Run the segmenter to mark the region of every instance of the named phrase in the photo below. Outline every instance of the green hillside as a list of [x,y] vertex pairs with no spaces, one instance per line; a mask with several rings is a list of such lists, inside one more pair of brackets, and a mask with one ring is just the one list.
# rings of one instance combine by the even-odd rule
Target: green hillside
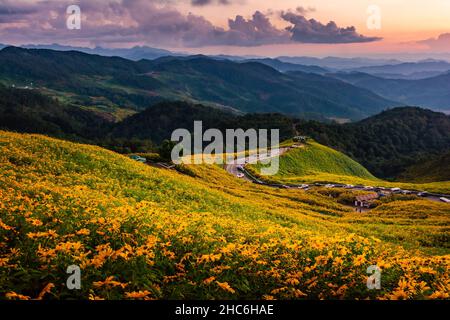
[[39,133],[68,138],[75,138],[81,140],[86,140],[103,134],[107,121],[102,117],[94,113],[75,106],[67,105],[60,103],[56,100],[43,95],[36,90],[31,90],[7,88],[0,85],[0,129],[28,133]]
[[160,143],[166,139],[170,139],[173,131],[179,128],[183,128],[193,132],[195,121],[202,121],[203,131],[212,128],[217,129],[225,134],[226,129],[235,129],[240,128],[245,130],[250,129],[280,129],[280,139],[285,140],[290,138],[295,135],[294,124],[294,119],[278,114],[265,113],[259,114],[236,114],[222,109],[207,107],[203,105],[193,104],[186,102],[172,101],[174,102],[161,102],[112,126],[108,135],[117,138],[129,138],[148,139],[156,143]]
[[[269,179],[281,179],[284,181],[301,177],[309,180],[316,179],[315,181],[326,180],[333,176],[344,176],[341,180],[347,177],[358,178],[368,180],[377,180],[374,176],[362,166],[358,163],[342,153],[322,145],[315,142],[309,142],[303,147],[294,149],[284,154],[280,158],[280,168],[278,174]],[[258,172],[261,167],[261,163],[250,167],[250,168]]]
[[429,110],[415,107],[402,107],[388,110],[371,117],[355,123],[341,124],[330,124],[300,120],[296,127],[301,134],[312,137],[315,141],[333,148],[342,152],[359,162],[378,178],[394,178],[407,168],[416,163],[428,160],[430,156],[444,153],[450,151],[450,116]]
[[395,104],[365,89],[359,88],[337,79],[298,72],[294,75],[287,75],[261,63],[240,63],[224,60],[217,60],[199,56],[177,58],[173,57],[151,60],[132,61],[116,57],[105,57],[73,51],[58,51],[7,47],[0,51],[0,82],[9,86],[31,86],[77,105],[95,107],[118,107],[127,109],[142,110],[162,100],[181,100],[234,109],[245,112],[277,112],[297,116],[302,115],[317,119],[322,116],[358,119],[377,113]]
[[[419,200],[405,204],[400,217],[396,216],[397,201],[383,207],[383,215],[376,219],[369,215],[356,213],[327,196],[295,190],[279,190],[256,185],[236,179],[217,166],[192,166],[195,178],[172,171],[153,168],[97,147],[71,143],[36,135],[0,133],[0,296],[9,299],[235,299],[280,299],[329,298],[361,299],[370,298],[396,299],[404,296],[401,279],[412,277],[425,285],[408,289],[406,297],[411,299],[438,298],[448,295],[448,288],[441,286],[448,281],[449,256],[429,256],[430,252],[448,254],[448,205]],[[367,266],[377,263],[382,268],[385,281],[382,290],[366,290]],[[74,264],[81,267],[82,290],[68,290],[66,267]],[[422,219],[414,219],[416,205],[420,210]]]
[[433,178],[415,181],[393,182],[382,180],[374,176],[366,169],[362,165],[340,152],[315,142],[309,142],[303,147],[294,149],[287,152],[280,156],[280,164],[278,174],[271,176],[260,176],[260,170],[264,165],[260,163],[247,166],[247,169],[255,175],[268,182],[292,184],[305,183],[337,183],[391,188],[396,187],[407,189],[449,194],[450,192],[450,180],[443,178]]

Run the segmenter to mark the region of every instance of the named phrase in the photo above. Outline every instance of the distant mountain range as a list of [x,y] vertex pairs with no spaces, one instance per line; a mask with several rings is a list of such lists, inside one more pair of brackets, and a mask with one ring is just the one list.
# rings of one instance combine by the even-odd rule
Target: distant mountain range
[[412,63],[389,64],[391,65],[374,66],[362,67],[345,70],[347,72],[355,72],[366,73],[383,78],[400,79],[409,79],[414,80],[427,78],[437,76],[450,71],[450,63],[445,61],[433,60],[430,59]]
[[368,90],[354,86],[338,79],[297,71],[293,73],[282,73],[262,63],[252,62],[239,63],[226,60],[212,59],[204,56],[182,57],[164,57],[153,60],[132,61],[117,57],[106,57],[73,51],[61,51],[7,47],[0,51],[0,79],[4,83],[17,86],[33,86],[75,104],[85,106],[105,106],[141,110],[163,100],[185,100],[243,112],[276,112],[294,116],[301,116],[310,118],[333,117],[360,119],[398,104],[377,95]]
[[[247,56],[225,55],[210,55],[209,58],[221,60],[227,60],[243,62],[256,61],[270,66],[282,72],[291,71],[301,71],[322,74],[325,72],[335,72],[339,71],[350,72],[363,72],[383,78],[396,79],[421,79],[436,76],[450,70],[450,63],[443,60],[428,59],[415,62],[405,62],[395,59],[353,58],[331,57],[320,58],[310,57],[293,57],[281,56],[277,58],[271,58],[256,56]],[[21,46],[22,48],[35,49],[47,49],[61,51],[77,51],[86,53],[112,57],[115,56],[136,61],[143,59],[152,60],[168,56],[190,56],[189,54],[177,52],[145,46],[137,46],[130,48],[109,48],[97,47],[93,48],[69,46],[65,45],[54,44],[38,45],[30,44]],[[8,45],[0,44],[0,50]]]
[[338,70],[354,68],[373,66],[391,65],[403,63],[402,61],[393,59],[382,59],[360,58],[352,58],[330,57],[321,58],[309,57],[295,57],[281,56],[276,59],[281,61],[290,63],[306,65],[313,65],[325,68]]
[[77,51],[86,53],[112,57],[113,56],[121,57],[126,59],[138,61],[138,60],[145,59],[153,60],[165,56],[179,56],[184,54],[177,53],[162,49],[153,48],[146,46],[137,46],[130,48],[117,48],[113,49],[100,47],[91,48],[66,46],[55,44],[50,45],[25,45],[20,47],[30,49],[47,49],[61,51]]
[[265,58],[263,59],[254,59],[242,60],[242,62],[255,62],[264,64],[273,68],[281,72],[299,71],[307,73],[324,74],[330,72],[330,69],[328,69],[313,65],[306,65],[284,62],[280,60],[276,59]]
[[7,84],[22,87],[36,87],[76,104],[91,107],[121,108],[139,110],[164,100],[184,100],[242,112],[277,112],[289,115],[311,118],[339,118],[355,120],[372,115],[389,107],[404,105],[414,105],[441,110],[450,110],[450,62],[430,59],[411,63],[402,63],[397,60],[354,58],[337,58],[281,57],[277,59],[265,58],[225,56],[195,56],[177,55],[169,51],[147,47],[136,47],[129,49],[81,48],[56,45],[27,45],[33,49],[6,47],[0,53],[0,80]]
[[450,72],[449,72],[430,78],[416,80],[386,79],[359,72],[353,72],[351,73],[338,73],[331,75],[336,78],[347,82],[356,86],[370,90],[388,99],[394,100],[406,105],[413,105],[442,110],[450,110]]

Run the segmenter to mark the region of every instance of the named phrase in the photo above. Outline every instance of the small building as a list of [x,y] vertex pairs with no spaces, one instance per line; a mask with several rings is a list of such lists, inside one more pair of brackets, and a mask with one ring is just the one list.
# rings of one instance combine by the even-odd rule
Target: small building
[[306,136],[295,136],[293,139],[294,142],[306,143],[308,141],[308,137]]
[[377,193],[369,193],[371,194],[361,195],[356,197],[355,202],[355,207],[370,208],[371,203],[375,200],[379,198],[381,196]]

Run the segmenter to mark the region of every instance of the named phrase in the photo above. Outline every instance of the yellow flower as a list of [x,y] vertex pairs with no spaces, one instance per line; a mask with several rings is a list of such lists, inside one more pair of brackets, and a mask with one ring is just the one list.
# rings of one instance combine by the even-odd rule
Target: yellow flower
[[147,297],[151,294],[149,291],[145,290],[146,291],[139,291],[127,292],[125,293],[125,297],[131,299],[144,299],[149,298]]
[[6,293],[5,297],[9,299],[24,300],[30,300],[31,298],[31,297],[23,295],[13,292],[10,292]]
[[333,266],[337,267],[343,264],[344,260],[340,257],[336,257],[333,262]]
[[220,288],[233,294],[235,293],[235,290],[227,283],[229,282],[224,282],[222,283],[218,281],[216,281],[217,284]]
[[220,260],[222,256],[222,254],[218,253],[220,254],[215,254],[203,255],[199,258],[198,259],[198,263],[208,262],[212,262]]
[[34,226],[42,226],[43,224],[43,222],[37,219],[30,218],[26,218],[26,221]]
[[8,265],[9,259],[10,258],[0,258],[0,267],[3,267]]
[[355,267],[356,265],[356,267],[361,265],[365,263],[366,261],[366,260],[364,256],[365,255],[358,255],[358,256],[354,258],[353,263]]
[[409,295],[404,291],[401,289],[394,292],[394,293],[390,295],[390,298],[393,300],[403,300],[408,299]]
[[449,293],[438,291],[435,292],[428,297],[430,299],[448,299],[450,297],[449,294]]
[[27,234],[28,237],[32,239],[37,238],[41,238],[45,237],[54,238],[58,237],[58,234],[53,230],[49,230],[45,232],[38,232],[34,233],[30,232]]
[[51,290],[56,286],[52,283],[48,283],[39,294],[37,298],[35,299],[38,300],[42,300],[45,295],[51,292]]
[[294,295],[296,298],[300,298],[305,297],[308,295],[306,294],[300,290],[299,289],[295,289],[294,291]]
[[83,245],[82,246],[81,242],[64,242],[66,243],[61,243],[56,246],[55,250],[57,251],[64,252],[68,252],[72,250],[77,251],[81,249]]
[[13,230],[14,228],[5,224],[0,218],[0,228],[4,229],[5,230]]
[[213,275],[212,277],[210,277],[204,280],[203,282],[204,284],[208,285],[216,279]]
[[129,284],[119,282],[114,280],[114,276],[111,276],[109,277],[103,281],[101,281],[93,282],[94,287],[100,288],[98,287],[109,287],[107,288],[114,287],[119,287],[124,288]]
[[90,230],[89,230],[85,228],[83,228],[76,232],[77,235],[82,235],[86,236],[90,234]]

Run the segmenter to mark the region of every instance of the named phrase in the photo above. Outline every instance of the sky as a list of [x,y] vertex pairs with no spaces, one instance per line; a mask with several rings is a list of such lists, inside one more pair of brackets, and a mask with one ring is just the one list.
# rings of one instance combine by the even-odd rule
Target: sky
[[[0,0],[0,43],[16,45],[29,44],[48,44],[55,43],[77,46],[129,47],[143,45],[190,53],[255,55],[264,56],[300,55],[321,56],[381,56],[401,58],[450,56],[450,0],[238,0],[41,0]],[[77,11],[67,10],[70,5],[77,5],[80,9],[80,16]],[[80,22],[79,29],[76,23],[79,16]]]

